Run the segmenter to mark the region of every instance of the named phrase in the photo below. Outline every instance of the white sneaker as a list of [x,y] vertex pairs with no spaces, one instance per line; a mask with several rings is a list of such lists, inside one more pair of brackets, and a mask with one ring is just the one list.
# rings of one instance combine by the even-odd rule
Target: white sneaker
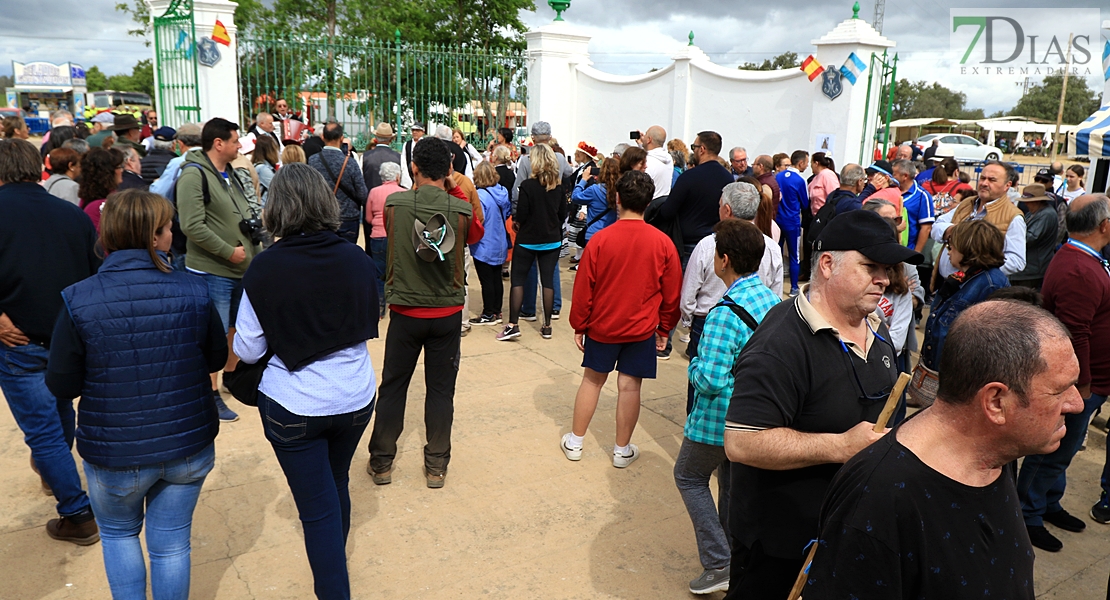
[[638,458],[640,454],[638,448],[635,444],[629,444],[630,455],[619,455],[614,450],[613,461],[614,468],[624,468],[628,466]]
[[689,333],[679,333],[678,337],[677,338],[680,343],[684,343],[688,344],[690,341],[690,337]]
[[570,447],[568,441],[571,434],[569,433],[563,436],[561,443],[561,447],[567,459],[573,461],[579,461],[582,456],[583,447],[573,448]]

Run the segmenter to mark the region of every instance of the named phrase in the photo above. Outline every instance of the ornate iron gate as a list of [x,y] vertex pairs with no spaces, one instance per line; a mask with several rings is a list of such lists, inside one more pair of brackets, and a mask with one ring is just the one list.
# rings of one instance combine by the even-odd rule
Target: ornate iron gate
[[313,125],[333,118],[342,124],[360,152],[372,137],[377,122],[391,123],[398,134],[395,145],[407,139],[411,123],[446,125],[460,130],[471,143],[482,144],[495,128],[523,126],[526,122],[526,58],[523,52],[500,53],[438,45],[403,43],[398,30],[393,41],[338,38],[319,40],[300,37],[256,38],[241,35],[238,41],[241,107],[240,114],[244,125],[260,112],[272,112],[277,99],[286,99],[291,109]]
[[196,42],[192,0],[173,0],[164,14],[153,19],[153,34],[155,46],[157,105],[161,123],[175,128],[187,122],[199,122],[201,113],[197,80]]

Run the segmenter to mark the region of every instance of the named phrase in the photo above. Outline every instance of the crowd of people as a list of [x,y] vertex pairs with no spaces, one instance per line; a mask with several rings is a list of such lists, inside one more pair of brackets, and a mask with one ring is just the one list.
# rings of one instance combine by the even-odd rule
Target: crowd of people
[[[604,383],[618,372],[612,466],[628,469],[641,455],[634,440],[642,387],[680,343],[689,362],[685,426],[673,476],[692,523],[702,571],[688,586],[694,595],[726,590],[729,599],[787,597],[814,542],[804,597],[1033,597],[1033,548],[1058,552],[1063,545],[1045,525],[1080,532],[1086,524],[1060,507],[1068,467],[1110,390],[1110,356],[1099,345],[1110,333],[1110,198],[1083,192],[1081,167],[1044,169],[1020,191],[1011,165],[988,161],[974,183],[942,149],[920,157],[899,146],[891,160],[837,166],[829,154],[802,150],[755,155],[705,130],[687,145],[656,124],[605,154],[583,139],[565,151],[545,121],[531,124],[532,144],[518,147],[509,128],[479,149],[458,129],[414,123],[400,147],[390,124],[380,123],[360,157],[337,121],[309,129],[282,99],[246,130],[223,118],[158,128],[155,114],[94,119],[92,130],[59,113],[40,151],[26,140],[26,128],[5,122],[0,147],[0,239],[6,249],[0,267],[0,386],[29,447],[44,492],[56,497],[58,517],[45,526],[49,537],[86,546],[100,541],[113,598],[145,598],[148,576],[138,535],[145,526],[154,598],[188,596],[191,520],[221,425],[238,419],[221,392],[220,373],[241,401],[255,406],[297,506],[317,598],[351,598],[344,548],[351,525],[350,462],[369,426],[369,480],[390,485],[412,377],[423,354],[425,384],[423,472],[428,489],[446,485],[462,339],[473,326],[497,325],[496,341],[511,342],[532,331],[549,340],[562,308],[562,263],[573,272],[569,320],[584,371],[560,450],[579,462]],[[902,373],[913,373],[908,393],[889,423],[877,422]],[[1110,474],[1103,474],[1103,494],[1089,514],[1096,523],[1110,524]],[[380,381],[366,346],[388,318]],[[90,489],[84,490],[70,449],[76,444]],[[482,306],[468,306],[474,284]]]

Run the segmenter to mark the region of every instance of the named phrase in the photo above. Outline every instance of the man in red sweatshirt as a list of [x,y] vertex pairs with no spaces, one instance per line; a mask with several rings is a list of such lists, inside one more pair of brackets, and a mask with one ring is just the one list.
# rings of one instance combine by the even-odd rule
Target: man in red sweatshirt
[[612,369],[618,370],[618,393],[613,466],[625,468],[639,457],[638,448],[629,442],[639,416],[642,379],[656,376],[656,351],[665,348],[668,334],[678,321],[682,275],[679,256],[671,239],[643,221],[643,213],[655,193],[651,177],[641,171],[628,171],[617,182],[617,204],[619,220],[594,235],[581,257],[575,283],[570,321],[578,348],[584,352],[584,376],[576,397],[572,431],[562,437],[561,447],[566,457],[574,462],[581,459],[584,436],[595,411],[602,387]]

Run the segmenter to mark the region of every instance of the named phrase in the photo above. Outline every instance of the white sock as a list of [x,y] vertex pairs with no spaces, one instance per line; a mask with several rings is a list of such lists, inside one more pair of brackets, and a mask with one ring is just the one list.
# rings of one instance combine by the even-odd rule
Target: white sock
[[624,457],[630,454],[629,446],[618,446],[614,445],[614,454],[619,456]]
[[582,447],[584,438],[576,435],[572,431],[568,435],[566,442],[568,447],[573,449]]

